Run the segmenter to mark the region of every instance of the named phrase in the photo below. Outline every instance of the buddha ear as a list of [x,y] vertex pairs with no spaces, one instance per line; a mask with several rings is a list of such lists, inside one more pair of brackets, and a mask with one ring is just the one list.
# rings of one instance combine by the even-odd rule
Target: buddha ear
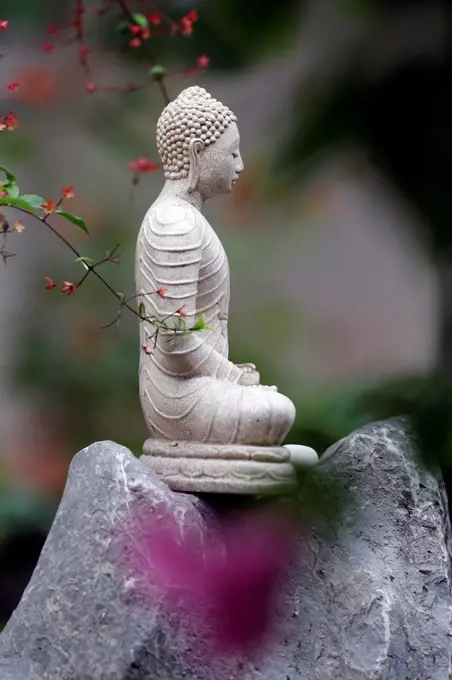
[[188,154],[189,156],[189,166],[190,164],[188,179],[188,191],[193,193],[196,189],[198,184],[200,173],[200,168],[199,155],[204,147],[204,143],[199,139],[192,139],[189,144]]

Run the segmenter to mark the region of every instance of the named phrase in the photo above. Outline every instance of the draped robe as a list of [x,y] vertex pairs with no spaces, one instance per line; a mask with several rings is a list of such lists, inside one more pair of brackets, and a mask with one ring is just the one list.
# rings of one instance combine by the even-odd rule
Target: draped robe
[[167,318],[179,309],[188,328],[203,314],[210,329],[185,335],[181,332],[159,331],[155,345],[155,327],[149,322],[140,322],[140,344],[148,353],[141,351],[139,375],[141,403],[149,431],[154,439],[222,444],[274,445],[281,443],[293,423],[296,409],[288,398],[272,390],[259,386],[244,386],[237,384],[243,371],[229,360],[227,327],[230,291],[229,266],[225,251],[217,235],[198,209],[182,199],[157,199],[146,214],[139,234],[136,255],[136,279],[138,300],[144,304],[145,314],[174,325],[178,316]]

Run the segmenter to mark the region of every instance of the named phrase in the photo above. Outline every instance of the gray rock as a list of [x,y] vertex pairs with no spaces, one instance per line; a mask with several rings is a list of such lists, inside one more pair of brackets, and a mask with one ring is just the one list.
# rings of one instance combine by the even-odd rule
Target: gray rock
[[[361,680],[449,680],[452,676],[452,640],[451,551],[449,518],[443,482],[438,474],[428,470],[420,463],[403,419],[366,426],[327,450],[317,471],[333,473],[336,484],[351,490],[351,499],[333,533],[311,528],[309,538],[303,542],[292,580],[299,603],[299,615],[292,618],[288,609],[287,637],[301,641],[300,649],[280,664],[281,677],[323,680],[336,679]],[[278,678],[274,668],[265,678]]]
[[[177,643],[171,621],[161,613],[158,593],[150,607],[139,595],[139,589],[127,575],[127,570],[122,563],[125,545],[139,538],[127,518],[167,513],[181,523],[204,532],[209,531],[198,498],[170,492],[163,482],[136,459],[130,451],[112,442],[100,442],[92,445],[78,453],[72,462],[64,495],[35,571],[19,605],[0,637],[0,680],[158,680],[173,680],[187,676],[178,659],[189,641]],[[206,677],[201,658],[196,668],[200,678]]]
[[265,659],[207,659],[191,621],[184,621],[177,603],[169,610],[161,587],[150,576],[147,583],[130,577],[124,557],[143,537],[135,518],[170,515],[181,531],[196,533],[200,546],[218,537],[218,515],[210,501],[172,492],[125,448],[111,442],[96,443],[81,452],[73,459],[63,499],[33,577],[19,605],[0,638],[0,679],[7,680],[177,680],[181,679],[312,680],[450,680],[452,647],[451,628],[452,610],[449,523],[443,485],[435,473],[425,470],[417,459],[402,420],[371,425],[345,438],[326,453],[316,472],[321,481],[333,473],[338,488],[346,486],[352,497],[339,522],[305,522],[300,534],[297,552],[289,567],[277,613],[279,630]]

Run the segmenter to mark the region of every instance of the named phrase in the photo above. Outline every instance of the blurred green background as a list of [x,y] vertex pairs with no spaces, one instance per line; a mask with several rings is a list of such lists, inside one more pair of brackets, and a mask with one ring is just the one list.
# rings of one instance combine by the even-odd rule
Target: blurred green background
[[[171,98],[188,85],[199,82],[236,112],[241,130],[245,172],[233,195],[207,207],[207,215],[224,243],[230,259],[232,288],[230,323],[231,360],[256,362],[264,384],[275,384],[297,404],[298,416],[289,440],[314,446],[319,452],[364,423],[405,412],[413,416],[425,457],[439,457],[449,484],[452,341],[452,233],[449,226],[450,162],[452,135],[451,53],[447,33],[452,3],[429,0],[281,0],[277,3],[234,0],[205,1],[196,6],[200,13],[192,37],[154,37],[150,47],[172,75],[166,81]],[[138,398],[137,373],[139,346],[136,318],[125,313],[118,328],[101,329],[117,312],[114,298],[93,278],[68,299],[57,290],[44,291],[44,276],[76,282],[83,270],[42,225],[25,220],[26,232],[9,237],[8,245],[17,255],[0,268],[0,432],[0,620],[6,620],[27,582],[58,503],[72,455],[95,440],[114,439],[138,453],[146,435]],[[133,253],[142,217],[163,184],[160,173],[143,175],[134,187],[128,162],[142,156],[158,161],[154,140],[155,123],[164,103],[155,85],[132,93],[84,91],[88,80],[106,88],[147,80],[150,63],[144,49],[129,49],[117,29],[120,14],[115,8],[100,17],[96,11],[109,3],[86,0],[84,41],[91,47],[89,76],[80,68],[71,30],[48,36],[48,25],[71,26],[75,2],[68,0],[3,0],[0,18],[9,19],[9,29],[1,32],[1,111],[17,110],[22,125],[13,133],[1,134],[1,163],[13,169],[25,191],[58,199],[61,187],[73,184],[77,195],[70,207],[86,219],[92,235],[88,238],[74,227],[55,222],[86,256],[98,258],[120,241],[121,265],[103,264],[104,273],[118,291],[134,294]],[[194,8],[192,2],[169,0],[156,5],[176,20]],[[210,57],[209,70],[183,75],[201,54]],[[156,3],[130,0],[131,9],[147,13]],[[7,83],[20,81],[18,93],[8,92]],[[42,46],[50,40],[57,48],[46,54]]]

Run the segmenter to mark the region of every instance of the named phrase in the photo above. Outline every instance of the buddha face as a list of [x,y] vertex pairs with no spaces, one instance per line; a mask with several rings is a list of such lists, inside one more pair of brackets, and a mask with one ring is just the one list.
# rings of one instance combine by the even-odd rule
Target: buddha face
[[198,166],[194,169],[198,179],[196,187],[204,200],[219,194],[230,193],[244,167],[240,152],[240,136],[236,122],[231,122],[226,129],[214,143],[200,150],[190,160]]

